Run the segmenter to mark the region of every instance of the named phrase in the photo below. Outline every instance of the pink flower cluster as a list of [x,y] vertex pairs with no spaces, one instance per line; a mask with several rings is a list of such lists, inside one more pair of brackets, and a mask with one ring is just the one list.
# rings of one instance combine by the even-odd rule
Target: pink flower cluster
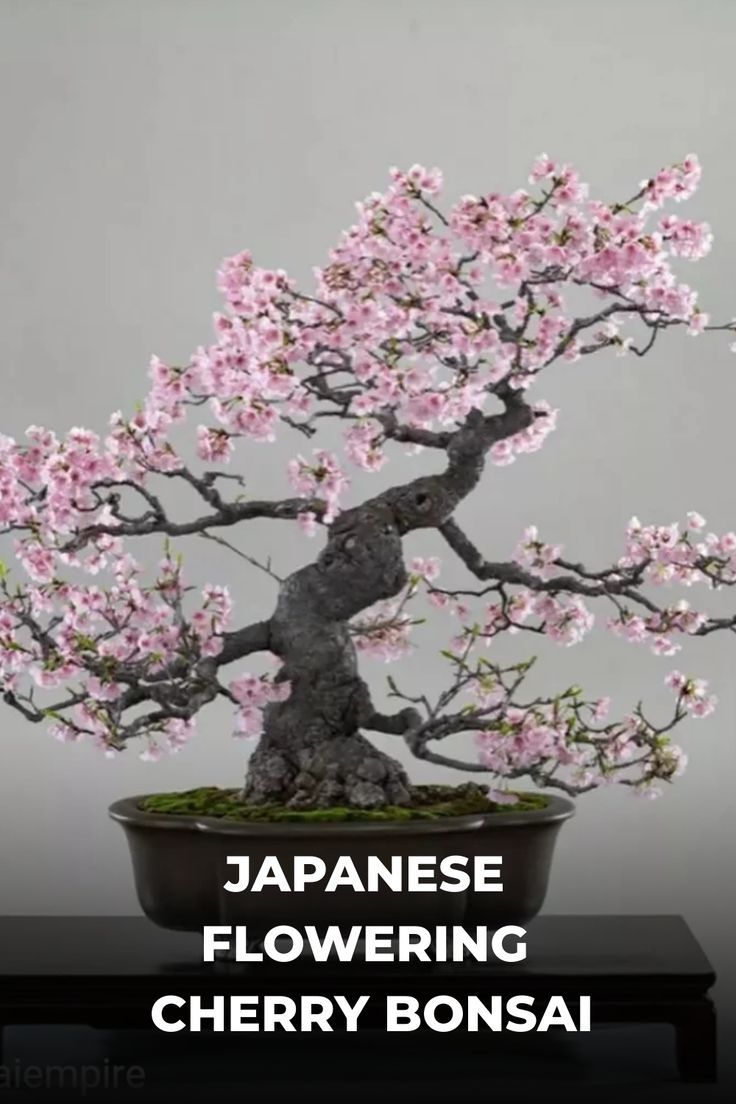
[[[658,796],[657,780],[669,781],[684,771],[688,760],[681,748],[652,728],[639,712],[631,713],[620,721],[603,724],[610,708],[608,698],[590,702],[583,700],[580,689],[575,686],[551,701],[542,700],[523,708],[508,703],[507,691],[495,676],[480,672],[470,694],[480,715],[488,718],[474,735],[480,761],[499,777],[510,778],[528,774],[543,784],[561,768],[567,770],[573,790],[591,789],[622,780],[646,796]],[[708,697],[706,684],[673,672],[665,682],[677,694],[677,711],[668,729],[674,727],[685,715],[704,716],[713,709],[714,698]]]
[[632,518],[627,529],[625,551],[618,565],[623,568],[642,567],[645,579],[654,584],[659,584],[676,582],[688,586],[698,582],[714,584],[728,583],[736,580],[736,533],[730,532],[720,535],[711,532],[698,536],[704,530],[706,523],[701,515],[691,511],[684,524],[674,523],[662,526],[643,526],[637,517]]
[[[147,762],[157,762],[167,754],[175,754],[188,743],[195,731],[195,721],[191,718],[170,718],[162,722],[160,735],[147,734],[144,748],[139,754],[140,759]],[[114,756],[115,752],[108,749],[105,755]]]
[[340,497],[349,485],[349,479],[342,470],[336,455],[326,450],[315,450],[311,462],[300,455],[289,462],[288,473],[291,484],[300,496],[307,498],[321,498],[328,505],[323,518],[328,524],[339,511]]
[[291,691],[290,683],[286,680],[278,681],[264,676],[260,677],[245,673],[231,682],[229,686],[230,693],[239,704],[236,717],[236,735],[240,737],[258,737],[263,729],[263,711],[269,703],[285,701],[289,696]]
[[[68,741],[85,738],[109,753],[118,749],[122,725],[118,707],[123,705],[129,689],[181,666],[195,677],[197,659],[220,654],[233,607],[226,587],[208,585],[202,590],[201,602],[188,612],[184,606],[193,604],[183,579],[180,561],[168,555],[161,561],[153,584],[143,585],[141,566],[129,555],[116,553],[112,558],[113,583],[107,589],[46,578],[11,592],[3,579],[0,609],[0,683],[4,692],[22,696],[24,679],[46,692],[71,684],[81,692],[71,697],[68,712],[53,719],[53,736]],[[148,745],[147,758],[154,756],[156,749],[176,750],[193,731],[191,717],[173,717],[156,725],[165,741]]]
[[697,189],[702,175],[702,170],[696,155],[690,154],[682,161],[661,169],[650,179],[641,182],[648,208],[656,209],[662,206],[664,202],[671,199],[678,202],[691,198]]
[[363,613],[352,622],[355,645],[358,651],[367,656],[381,660],[386,663],[396,661],[406,657],[411,651],[410,635],[414,622],[404,608],[407,596],[403,595],[398,598],[378,603]]
[[505,466],[513,462],[520,455],[536,452],[541,448],[550,432],[556,428],[557,411],[551,409],[546,401],[540,401],[532,405],[534,419],[530,426],[516,434],[495,443],[490,450],[490,455],[493,462],[500,466]]
[[411,584],[413,587],[420,579],[427,583],[433,583],[438,579],[441,569],[441,562],[439,558],[435,557],[414,557],[411,561],[409,566],[410,574],[413,578]]
[[678,694],[680,702],[685,710],[694,717],[705,717],[712,713],[717,703],[716,696],[708,692],[708,682],[702,679],[689,678],[677,671],[672,671],[665,679],[666,685]]
[[476,732],[476,742],[480,761],[492,772],[502,777],[519,772],[526,772],[546,761],[557,763],[566,766],[581,766],[586,760],[585,748],[577,748],[568,741],[568,718],[553,705],[540,705],[528,710],[513,707],[506,709],[498,719],[494,719],[494,727]]
[[668,243],[670,251],[674,255],[695,261],[702,259],[712,248],[713,236],[707,223],[697,223],[690,220],[683,220],[671,215],[663,217],[660,221],[659,228],[664,240]]
[[191,629],[198,640],[202,655],[218,655],[222,648],[222,634],[228,629],[232,612],[232,602],[227,588],[209,584],[202,591],[203,607],[192,614],[190,620]]
[[378,603],[354,619],[352,623],[352,629],[357,650],[364,655],[389,663],[405,658],[411,651],[411,630],[422,621],[412,617],[407,610],[408,603],[418,595],[422,586],[427,591],[430,601],[436,600],[440,592],[434,590],[433,585],[440,575],[441,563],[437,557],[415,557],[410,561],[408,582],[405,590],[394,599]]
[[372,418],[364,417],[356,421],[344,434],[346,454],[357,467],[367,471],[378,471],[386,461],[387,457],[382,445],[384,436],[383,429],[379,422]]
[[521,587],[503,601],[491,604],[486,607],[479,635],[489,641],[502,632],[507,631],[512,634],[526,628],[546,635],[557,643],[569,646],[579,643],[593,627],[594,617],[578,595],[562,593],[555,595],[544,593],[538,594]]
[[529,526],[524,532],[523,537],[516,550],[514,556],[515,562],[541,578],[548,578],[556,572],[555,562],[561,555],[563,547],[548,544],[540,540],[537,526]]
[[705,615],[691,609],[688,601],[680,600],[672,606],[646,616],[635,614],[628,609],[622,610],[617,617],[609,619],[608,626],[612,632],[630,642],[637,643],[648,642],[655,654],[668,656],[673,655],[680,650],[681,645],[672,639],[672,634],[695,634],[706,621]]

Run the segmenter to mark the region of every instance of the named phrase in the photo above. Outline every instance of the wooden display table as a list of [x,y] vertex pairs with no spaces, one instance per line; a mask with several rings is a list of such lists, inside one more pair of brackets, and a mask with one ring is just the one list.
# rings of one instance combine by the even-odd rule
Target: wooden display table
[[[405,966],[299,962],[283,965],[203,964],[201,935],[162,931],[141,917],[0,917],[0,1026],[27,1024],[85,1024],[100,1028],[151,1028],[151,1005],[164,994],[213,996],[219,994],[289,995],[370,993],[372,1007],[379,1009],[387,994],[410,994],[421,1000],[443,993],[457,997],[526,994],[542,1000],[554,995],[591,997],[593,1029],[602,1024],[664,1023],[674,1025],[680,1077],[691,1082],[716,1080],[716,1012],[708,994],[715,980],[713,968],[683,919],[676,916],[541,916],[528,926],[528,961],[504,967],[473,962]],[[281,1062],[287,1062],[290,1051],[306,1044],[316,1056],[322,1044],[339,1050],[338,1036],[314,1032],[307,1036],[279,1031],[269,1036],[248,1034],[229,1037],[238,1045],[263,1047],[276,1040]],[[369,1028],[360,1044],[369,1047],[371,1034],[381,1054],[388,1043],[407,1041],[411,1037],[370,1030],[371,1021],[360,1019]],[[461,1045],[460,1032],[441,1036],[427,1030],[425,1047]],[[507,1036],[483,1032],[475,1038],[487,1051]],[[526,1048],[533,1053],[534,1032]]]

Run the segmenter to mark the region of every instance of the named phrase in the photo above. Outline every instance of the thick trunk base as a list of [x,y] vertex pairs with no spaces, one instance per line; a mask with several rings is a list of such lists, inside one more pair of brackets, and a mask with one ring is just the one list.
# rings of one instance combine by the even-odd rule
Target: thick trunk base
[[400,763],[377,749],[363,736],[357,733],[352,736],[340,739],[328,739],[293,751],[278,747],[269,747],[266,740],[256,749],[249,763],[243,794],[244,800],[251,804],[265,804],[275,802],[297,809],[324,808],[347,806],[362,808],[376,808],[387,805],[401,806],[410,804],[409,779]]

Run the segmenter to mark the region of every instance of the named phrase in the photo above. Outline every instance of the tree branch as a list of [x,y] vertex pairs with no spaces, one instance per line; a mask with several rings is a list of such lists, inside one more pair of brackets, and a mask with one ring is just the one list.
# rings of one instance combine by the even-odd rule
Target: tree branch
[[407,707],[394,714],[386,714],[376,711],[369,715],[364,721],[364,726],[372,730],[387,734],[407,737],[408,733],[420,726],[422,722],[421,714],[415,708]]
[[221,651],[214,659],[214,663],[217,668],[254,653],[270,651],[272,646],[271,635],[271,622],[269,620],[255,623],[241,629],[223,634],[223,647]]
[[322,499],[292,498],[279,501],[266,501],[254,500],[235,503],[224,503],[214,513],[200,517],[188,522],[176,522],[169,520],[165,514],[147,514],[133,520],[122,520],[116,524],[96,524],[84,528],[62,547],[62,551],[75,553],[100,536],[107,535],[120,537],[159,534],[176,537],[199,534],[210,528],[229,527],[242,521],[260,518],[280,520],[293,520],[306,511],[321,516],[325,513],[326,506]]
[[659,607],[648,599],[635,588],[641,581],[641,569],[604,572],[598,574],[597,581],[591,582],[573,575],[560,575],[549,578],[541,578],[513,562],[499,562],[487,561],[460,528],[452,517],[437,528],[448,544],[472,573],[480,580],[493,580],[503,583],[523,586],[535,592],[558,593],[563,592],[592,597],[617,595],[629,598],[655,613],[660,612]]

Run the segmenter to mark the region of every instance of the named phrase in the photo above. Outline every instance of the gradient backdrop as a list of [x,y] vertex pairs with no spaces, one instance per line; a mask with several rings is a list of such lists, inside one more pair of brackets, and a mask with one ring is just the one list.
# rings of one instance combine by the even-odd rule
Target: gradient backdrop
[[[447,195],[524,186],[532,157],[541,152],[574,163],[602,198],[623,198],[660,165],[694,150],[705,165],[702,187],[687,213],[711,221],[716,241],[711,255],[687,274],[716,318],[736,315],[736,178],[732,140],[736,93],[732,75],[736,6],[721,0],[617,0],[512,0],[340,0],[0,0],[0,431],[19,436],[29,423],[103,430],[111,410],[129,410],[145,391],[148,359],[153,352],[176,363],[210,338],[210,313],[219,305],[213,277],[221,256],[249,246],[260,264],[284,268],[304,281],[353,215],[353,201],[384,185],[388,167],[419,161],[445,169]],[[560,408],[559,427],[541,453],[488,473],[482,488],[460,511],[463,525],[490,558],[507,558],[530,522],[571,557],[602,567],[618,555],[629,516],[667,523],[697,508],[719,532],[736,526],[735,463],[736,360],[722,334],[694,340],[681,333],[665,335],[646,361],[611,357],[555,366],[534,392]],[[541,654],[540,687],[580,682],[593,694],[609,693],[622,711],[645,695],[655,711],[670,701],[662,679],[673,665],[710,678],[721,702],[715,717],[691,723],[680,739],[692,757],[689,770],[659,802],[639,801],[622,789],[588,795],[562,833],[547,908],[554,912],[683,912],[715,961],[726,994],[735,972],[728,939],[734,910],[733,779],[736,772],[736,639],[724,635],[691,642],[685,656],[660,660],[599,630],[582,647],[562,649],[522,637],[509,642],[508,655]],[[0,903],[4,913],[137,912],[121,829],[106,820],[107,803],[124,794],[210,783],[237,785],[248,749],[231,738],[228,708],[211,708],[190,748],[156,766],[139,761],[134,750],[113,765],[87,747],[62,747],[6,709],[0,739]],[[194,539],[182,545],[194,581],[230,581],[242,622],[268,614],[274,595],[271,582],[221,550]],[[271,555],[283,575],[317,551],[292,525],[258,522],[236,534],[242,548]],[[286,462],[303,443],[294,433],[272,447],[250,445],[241,467],[258,495],[287,494]],[[445,669],[437,651],[449,637],[449,623],[438,614],[416,639],[422,646],[403,667],[408,688],[433,686]],[[408,476],[432,458],[399,459],[376,478],[355,477],[356,494]],[[413,535],[409,552],[446,555],[439,536]],[[387,669],[369,660],[364,666],[379,698]],[[724,594],[715,609],[736,611],[736,595]],[[415,765],[417,780],[451,775]],[[155,560],[161,546],[150,541],[144,555]]]

